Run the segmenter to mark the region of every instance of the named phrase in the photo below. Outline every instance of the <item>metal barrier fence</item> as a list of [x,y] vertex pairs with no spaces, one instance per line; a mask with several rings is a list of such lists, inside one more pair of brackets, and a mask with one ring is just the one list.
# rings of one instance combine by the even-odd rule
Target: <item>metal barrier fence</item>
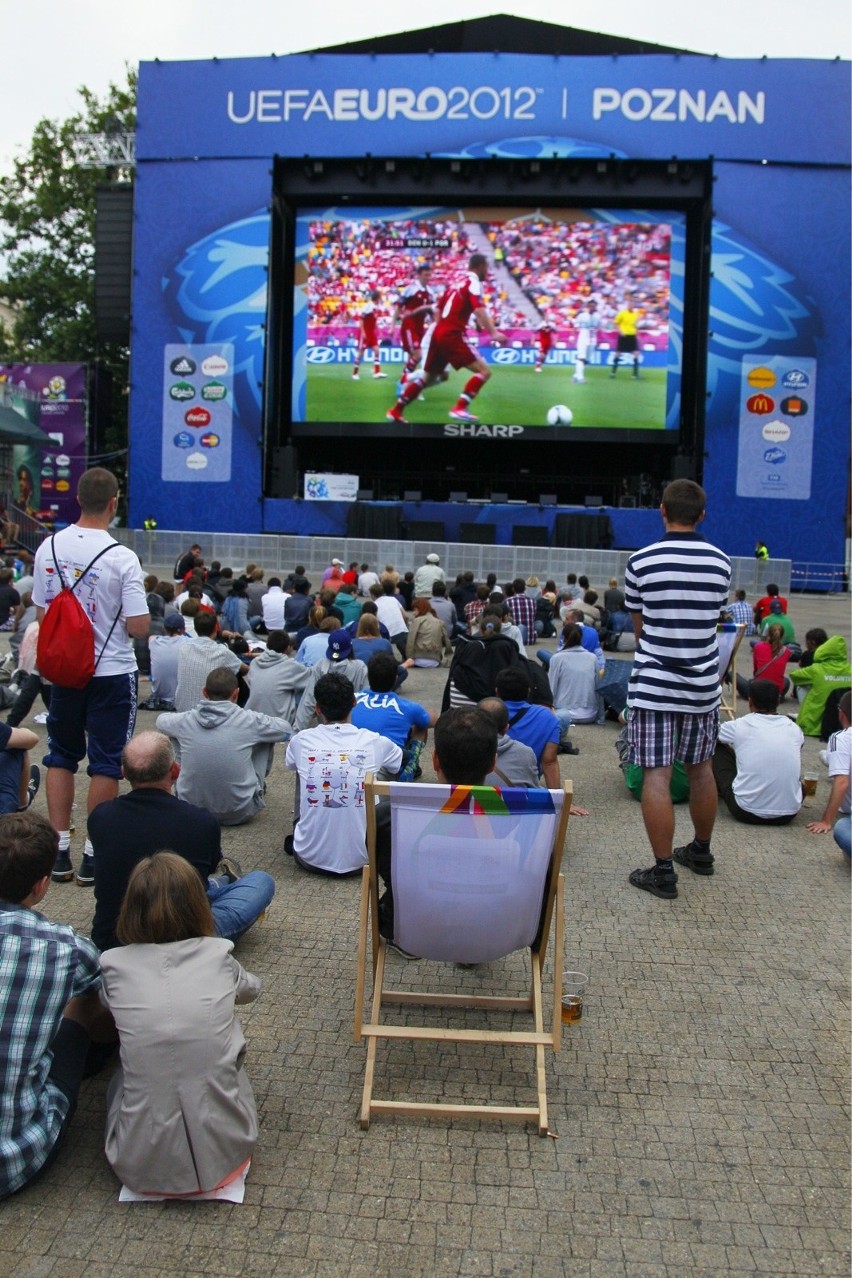
[[[397,540],[330,538],[284,535],[196,534],[167,530],[112,529],[116,538],[136,551],[144,567],[171,579],[175,561],[197,537],[202,546],[206,564],[216,560],[241,571],[250,562],[264,568],[267,575],[290,573],[297,564],[303,564],[313,580],[337,557],[347,566],[351,561],[366,562],[379,572],[390,562],[400,573],[416,569],[430,552],[438,553],[449,582],[461,571],[470,570],[478,581],[494,571],[500,583],[536,575],[542,584],[549,578],[564,584],[568,571],[586,575],[600,589],[612,576],[622,583],[627,561],[632,551],[485,545]],[[767,582],[776,582],[783,595],[790,590],[792,563],[788,560],[758,561],[752,558],[732,558],[732,587],[744,589],[750,599],[763,592]]]

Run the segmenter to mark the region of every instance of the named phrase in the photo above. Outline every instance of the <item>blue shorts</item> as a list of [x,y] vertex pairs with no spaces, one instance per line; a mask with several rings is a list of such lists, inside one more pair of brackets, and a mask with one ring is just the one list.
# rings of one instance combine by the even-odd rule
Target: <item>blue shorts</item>
[[124,747],[131,738],[135,727],[137,708],[138,672],[124,674],[94,677],[85,688],[75,689],[53,686],[47,723],[48,751],[43,760],[45,767],[62,768],[76,774],[80,762],[88,754],[89,764],[87,771],[89,776],[97,775],[121,779],[121,755]]
[[627,737],[629,745],[628,761],[647,769],[671,766],[675,759],[688,766],[705,762],[714,755],[718,735],[719,709],[700,714],[692,714],[631,708],[627,726]]

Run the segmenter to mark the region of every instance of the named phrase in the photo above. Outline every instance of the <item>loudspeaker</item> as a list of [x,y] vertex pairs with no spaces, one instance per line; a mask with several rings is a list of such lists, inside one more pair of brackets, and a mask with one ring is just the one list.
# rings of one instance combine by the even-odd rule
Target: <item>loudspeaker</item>
[[549,530],[546,526],[532,525],[514,525],[512,531],[512,546],[549,546]]
[[130,342],[133,218],[133,186],[129,183],[116,183],[97,187],[95,194],[95,319],[97,338],[102,341]]
[[404,534],[408,540],[426,542],[443,542],[445,538],[445,526],[443,521],[420,521],[410,520],[402,526]]
[[600,495],[587,495],[584,499],[584,505],[587,507],[600,507],[604,505],[603,497]]
[[450,492],[448,501],[452,502],[467,502],[467,492],[457,491],[455,492]]
[[374,490],[371,488],[359,488],[356,493],[356,499],[359,501],[372,501],[374,498]]
[[422,492],[418,490],[407,490],[403,492],[403,501],[417,503],[421,502],[422,498]]
[[299,494],[298,452],[293,444],[270,449],[269,472],[269,497],[291,499]]
[[680,479],[695,479],[695,475],[694,458],[690,455],[677,454],[673,457],[671,475],[673,480]]
[[539,497],[539,505],[543,507],[546,506],[553,506],[557,505],[557,494],[541,494]]
[[508,494],[500,492],[501,493],[493,492],[491,494],[490,500],[492,504],[504,504],[508,503]]
[[492,545],[496,543],[496,525],[492,523],[471,523],[461,522],[460,527],[460,542],[464,544]]

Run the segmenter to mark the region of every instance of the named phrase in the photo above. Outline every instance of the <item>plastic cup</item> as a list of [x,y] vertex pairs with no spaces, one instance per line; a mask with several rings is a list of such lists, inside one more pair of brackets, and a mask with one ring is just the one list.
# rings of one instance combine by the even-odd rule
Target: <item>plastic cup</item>
[[818,777],[817,773],[805,773],[803,777],[803,792],[805,797],[812,797],[817,793]]
[[563,991],[561,1005],[561,1019],[563,1024],[571,1024],[580,1020],[582,1016],[585,995],[589,979],[585,973],[571,971],[563,974]]

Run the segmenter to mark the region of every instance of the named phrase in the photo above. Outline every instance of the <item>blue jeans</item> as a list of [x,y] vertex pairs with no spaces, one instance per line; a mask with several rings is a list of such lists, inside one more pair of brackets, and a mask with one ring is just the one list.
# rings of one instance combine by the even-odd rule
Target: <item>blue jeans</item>
[[250,928],[269,905],[275,893],[275,882],[270,875],[262,871],[251,871],[235,882],[224,884],[208,879],[207,893],[218,935],[235,942]]
[[846,815],[839,818],[834,826],[833,835],[835,841],[847,858],[852,858],[852,816]]
[[572,722],[570,713],[568,710],[555,707],[553,708],[559,722],[560,730],[560,740],[567,737]]

